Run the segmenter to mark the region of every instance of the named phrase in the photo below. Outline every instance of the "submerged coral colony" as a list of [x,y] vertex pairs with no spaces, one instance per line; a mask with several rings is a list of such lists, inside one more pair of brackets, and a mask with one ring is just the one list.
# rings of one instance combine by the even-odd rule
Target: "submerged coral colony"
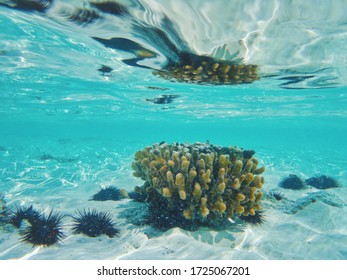
[[[262,224],[265,218],[261,204],[262,194],[261,190],[265,180],[262,174],[265,170],[264,166],[259,166],[254,150],[244,150],[235,146],[225,147],[217,146],[207,143],[182,144],[178,143],[170,144],[163,142],[145,148],[136,152],[132,166],[134,176],[145,180],[142,187],[137,186],[129,193],[114,186],[107,187],[94,194],[90,200],[101,201],[111,200],[116,201],[128,197],[146,206],[146,210],[143,216],[143,223],[159,230],[167,230],[173,227],[179,227],[189,230],[195,230],[201,227],[208,227],[216,229],[223,227],[228,227],[233,223],[248,223],[256,226]],[[0,219],[1,224],[10,224],[19,229],[20,241],[36,246],[46,246],[59,245],[66,235],[63,231],[63,218],[72,217],[71,234],[82,234],[89,237],[94,237],[105,235],[111,238],[119,236],[120,232],[110,213],[89,209],[77,210],[74,215],[60,214],[52,210],[47,214],[40,212],[31,206],[27,207],[18,206],[10,211],[6,205],[4,197],[0,197],[1,206]],[[284,189],[301,190],[308,185],[320,189],[339,187],[341,185],[334,179],[324,175],[310,178],[304,181],[296,175],[291,174],[280,181],[279,186]],[[287,200],[282,192],[270,191],[268,195],[278,201]]]
[[194,229],[200,226],[218,227],[237,217],[242,217],[244,221],[257,224],[263,221],[260,202],[262,195],[261,189],[265,179],[260,175],[265,171],[265,167],[259,167],[257,159],[253,157],[255,152],[251,150],[245,150],[235,147],[223,147],[200,143],[190,144],[171,144],[163,143],[147,147],[135,154],[135,160],[132,165],[134,171],[133,175],[145,180],[144,186],[135,188],[135,192],[146,196],[151,226],[162,228],[177,226],[189,229]]
[[[265,179],[260,175],[265,171],[265,167],[259,167],[257,159],[253,157],[255,152],[251,150],[245,150],[235,147],[224,147],[216,146],[206,143],[184,144],[175,143],[170,145],[164,142],[143,149],[135,153],[135,161],[131,164],[134,171],[133,175],[145,180],[143,187],[135,187],[134,191],[128,193],[113,186],[101,190],[90,198],[97,201],[116,200],[128,197],[147,206],[147,212],[144,216],[145,222],[154,228],[165,230],[175,227],[179,227],[190,230],[194,230],[202,226],[206,226],[215,228],[227,224],[238,217],[243,221],[254,224],[261,224],[264,218],[260,201],[262,197],[261,189]],[[119,235],[120,231],[110,213],[88,209],[78,210],[72,215],[60,214],[52,210],[48,214],[36,210],[33,206],[25,207],[17,206],[11,211],[7,211],[3,198],[3,216],[7,216],[7,223],[19,229],[20,241],[36,246],[46,246],[59,245],[66,235],[63,231],[63,219],[70,217],[72,221],[71,230],[72,234],[82,234],[89,237],[95,237],[105,235],[111,238]]]

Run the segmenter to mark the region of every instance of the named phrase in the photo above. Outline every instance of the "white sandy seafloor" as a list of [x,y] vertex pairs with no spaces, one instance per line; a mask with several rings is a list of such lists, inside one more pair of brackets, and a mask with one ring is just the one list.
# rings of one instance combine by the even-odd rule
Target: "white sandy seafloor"
[[[33,204],[35,209],[48,211],[52,209],[68,215],[73,215],[77,209],[87,208],[110,212],[121,231],[119,237],[111,238],[104,236],[94,238],[72,234],[71,229],[72,221],[71,216],[67,216],[63,219],[64,239],[60,246],[46,247],[33,247],[29,244],[21,243],[18,230],[11,225],[1,225],[0,230],[0,259],[127,259],[131,260],[142,259],[347,259],[347,221],[346,208],[347,188],[343,186],[339,188],[320,190],[309,187],[303,190],[281,190],[286,196],[288,200],[278,201],[265,196],[263,204],[267,221],[260,227],[231,225],[230,229],[217,231],[205,228],[192,232],[176,228],[163,232],[157,231],[148,226],[140,226],[132,224],[143,212],[143,204],[127,199],[119,201],[90,201],[89,199],[99,188],[100,184],[92,183],[93,177],[87,180],[81,174],[87,177],[94,172],[96,177],[102,176],[108,186],[106,174],[119,175],[116,183],[110,179],[109,184],[113,183],[130,191],[140,181],[132,177],[130,168],[122,168],[118,166],[130,166],[132,157],[123,158],[106,150],[107,158],[102,154],[97,155],[100,159],[100,168],[88,173],[87,166],[78,161],[60,159],[40,161],[36,159],[32,162],[17,162],[26,166],[21,173],[6,182],[14,185],[5,195],[8,207],[20,204],[27,206]],[[272,159],[260,153],[261,162],[269,168],[264,174],[266,182],[263,188],[264,193],[274,189],[279,191],[278,182],[282,177],[295,172],[296,167],[284,162],[283,166],[271,164]],[[57,184],[57,178],[68,177],[69,168],[79,181],[86,182],[76,187],[72,187],[67,183],[68,179],[60,180],[65,186]],[[302,169],[298,174],[304,178],[308,176]],[[19,176],[25,176],[27,183],[21,183]],[[45,164],[47,168],[40,171],[40,164]],[[29,175],[33,168],[37,173]],[[84,170],[78,175],[78,168]],[[48,188],[40,188],[43,184]],[[304,167],[306,162],[300,162]],[[3,171],[10,173],[10,169]],[[74,181],[71,176],[70,181]]]

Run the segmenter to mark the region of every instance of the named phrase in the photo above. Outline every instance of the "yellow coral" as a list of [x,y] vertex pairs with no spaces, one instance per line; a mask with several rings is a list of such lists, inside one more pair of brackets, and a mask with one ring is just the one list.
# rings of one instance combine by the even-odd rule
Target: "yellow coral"
[[167,181],[168,182],[170,187],[173,188],[174,186],[174,182],[173,175],[171,171],[167,171],[166,175]]
[[220,183],[218,186],[218,190],[220,193],[224,193],[226,185],[224,182]]
[[202,217],[204,217],[205,218],[208,214],[209,216],[209,209],[206,207],[202,207],[201,209],[201,213]]
[[237,199],[238,201],[242,201],[245,200],[245,195],[244,195],[240,193],[237,194]]
[[253,165],[253,161],[250,159],[249,159],[246,164],[243,171],[245,173],[247,173],[251,171]]
[[214,63],[211,68],[212,68],[213,71],[216,71],[218,69],[219,65],[218,63]]
[[198,143],[192,144],[165,144],[146,147],[141,151],[135,153],[135,159],[132,165],[135,176],[147,181],[142,188],[138,187],[137,192],[147,193],[147,201],[154,203],[159,203],[156,194],[163,198],[162,203],[167,203],[167,209],[183,209],[180,215],[193,223],[202,223],[206,221],[219,221],[223,219],[231,218],[235,215],[254,215],[261,207],[260,203],[262,195],[260,189],[264,183],[264,179],[260,174],[265,171],[265,167],[258,167],[258,160],[252,157],[254,152],[245,152],[241,149],[231,146],[227,148]]
[[152,180],[153,187],[157,187],[158,185],[158,178],[157,177],[153,177]]
[[205,163],[204,159],[200,159],[198,162],[198,166],[199,166],[201,170],[205,170]]
[[224,182],[225,169],[223,168],[222,167],[219,171],[218,176],[219,182]]
[[212,173],[213,167],[213,155],[207,155],[206,158],[206,168],[210,169]]
[[225,168],[226,168],[229,161],[225,155],[220,155],[219,160],[220,167]]
[[170,189],[168,188],[164,188],[162,189],[163,195],[163,196],[168,198],[172,196],[172,193]]
[[264,166],[260,168],[259,168],[255,170],[254,169],[254,174],[261,174],[265,171],[265,167]]
[[237,206],[235,209],[236,212],[240,215],[244,213],[245,211],[244,207],[242,206]]
[[209,184],[211,181],[210,177],[211,175],[211,170],[209,169],[208,168],[203,176],[203,178],[206,184]]
[[196,196],[197,200],[201,195],[202,193],[201,188],[199,184],[200,183],[195,183],[194,189],[192,193],[195,198]]
[[242,186],[248,186],[254,179],[254,175],[251,173],[247,173],[245,179],[242,184]]
[[180,173],[179,172],[176,176],[175,183],[177,187],[181,190],[184,190],[184,178],[182,174]]
[[260,192],[256,195],[255,200],[255,202],[259,202],[262,197],[262,193]]
[[202,217],[204,217],[204,218],[209,214],[209,210],[206,205],[207,203],[207,199],[208,198],[204,197],[202,198],[201,199],[201,204],[200,209]]
[[255,187],[260,189],[262,187],[261,178],[259,175],[256,175],[254,178],[253,184]]
[[191,186],[192,185],[194,180],[197,175],[197,173],[194,167],[192,168],[191,168],[188,175],[188,180],[187,178],[186,184],[187,186]]
[[239,189],[240,187],[240,180],[237,178],[235,178],[232,186],[233,186],[234,189]]
[[262,208],[260,204],[256,204],[255,206],[254,204],[254,209],[257,210],[261,210]]
[[189,220],[192,219],[192,213],[191,209],[185,209],[183,212],[183,216],[187,219]]
[[217,204],[217,209],[221,215],[222,214],[225,212],[226,208],[227,208],[225,203],[224,202],[220,202],[218,203]]
[[188,172],[189,162],[188,160],[182,160],[181,167],[181,169],[182,173],[186,174]]
[[179,193],[180,199],[182,200],[186,200],[186,192],[184,190],[180,190]]
[[237,176],[240,172],[242,168],[243,165],[241,160],[237,160],[234,165],[234,167],[232,171],[232,175]]

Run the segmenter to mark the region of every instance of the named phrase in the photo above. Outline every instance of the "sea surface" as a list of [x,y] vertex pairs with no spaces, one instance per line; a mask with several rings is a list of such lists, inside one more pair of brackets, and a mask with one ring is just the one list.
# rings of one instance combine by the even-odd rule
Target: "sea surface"
[[[113,1],[0,1],[0,211],[0,259],[281,259],[347,259],[347,54],[347,2],[343,0],[325,1],[236,1],[169,0]],[[234,146],[255,150],[255,156],[265,167],[263,193],[264,222],[259,225],[241,225],[230,223],[230,227],[221,229],[204,227],[191,231],[176,227],[166,230],[155,229],[150,226],[133,223],[139,212],[145,211],[145,204],[127,198],[117,201],[94,201],[89,199],[102,188],[114,186],[129,192],[145,182],[133,176],[132,164],[136,151],[163,141],[170,143],[207,143],[225,147]],[[190,83],[166,79],[155,74],[172,62],[179,63],[183,52],[238,64],[257,65],[259,79],[249,83],[230,84]],[[23,228],[17,229],[7,221],[17,208],[30,207],[47,214],[52,210],[65,215],[61,222],[64,236],[58,246],[34,246],[23,241]],[[109,213],[120,231],[117,237],[100,236],[94,237],[73,233],[73,216],[82,209],[93,209]],[[281,188],[280,182],[293,173],[304,181],[315,176],[329,176],[339,184],[322,190],[309,185],[297,190]],[[277,200],[270,195],[273,191],[281,193],[284,199]]]

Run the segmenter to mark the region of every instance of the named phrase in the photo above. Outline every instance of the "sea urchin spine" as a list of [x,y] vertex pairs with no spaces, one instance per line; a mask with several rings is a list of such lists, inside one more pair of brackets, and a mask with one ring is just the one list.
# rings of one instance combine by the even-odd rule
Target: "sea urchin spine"
[[260,210],[261,211],[256,211],[254,215],[243,216],[239,216],[239,220],[240,219],[245,222],[249,224],[251,224],[255,226],[259,226],[263,224],[265,222],[265,218],[264,211]]
[[30,243],[34,246],[50,246],[59,244],[64,236],[62,232],[61,220],[65,216],[58,213],[51,211],[47,217],[43,214],[37,219],[33,221],[28,220],[30,224],[22,233],[22,239],[21,237],[22,242]]
[[17,206],[15,210],[12,210],[12,215],[10,221],[11,224],[18,228],[20,228],[21,224],[23,220],[27,220],[30,224],[35,224],[38,220],[42,219],[42,215],[36,210],[32,208],[34,207],[31,205],[32,206],[26,207]]
[[282,192],[278,191],[270,191],[269,194],[271,196],[277,200],[278,201],[282,200],[286,198],[284,194]]

